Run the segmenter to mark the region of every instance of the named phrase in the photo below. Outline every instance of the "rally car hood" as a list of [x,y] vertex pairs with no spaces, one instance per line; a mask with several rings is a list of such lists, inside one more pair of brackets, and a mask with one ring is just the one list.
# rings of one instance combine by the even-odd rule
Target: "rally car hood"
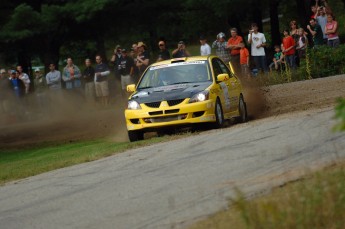
[[129,100],[134,100],[139,103],[147,103],[163,101],[190,98],[195,94],[204,90],[211,85],[211,82],[201,82],[199,83],[191,83],[171,85],[157,87],[144,89],[139,89],[133,94]]

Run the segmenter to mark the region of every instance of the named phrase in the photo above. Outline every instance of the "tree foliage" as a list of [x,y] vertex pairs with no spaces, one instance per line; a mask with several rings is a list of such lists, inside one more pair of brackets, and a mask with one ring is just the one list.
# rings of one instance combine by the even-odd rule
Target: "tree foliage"
[[[94,54],[98,51],[105,56],[107,47],[115,45],[119,42],[125,45],[129,45],[134,41],[144,40],[154,52],[157,40],[163,36],[168,42],[174,43],[182,38],[187,42],[198,42],[198,37],[202,34],[213,40],[220,31],[229,34],[229,27],[238,27],[240,35],[247,35],[250,22],[257,22],[263,32],[271,32],[273,43],[279,43],[281,27],[288,25],[288,21],[297,18],[300,22],[311,3],[310,0],[297,1],[281,0],[250,0],[246,1],[236,0],[220,0],[216,1],[198,0],[180,0],[170,1],[152,0],[148,1],[138,0],[3,0],[0,12],[0,51],[1,62],[7,61],[11,63],[19,62],[23,65],[29,65],[32,58],[38,57],[46,64],[52,61],[56,63],[67,55],[74,55],[78,53],[82,56]],[[273,23],[269,26],[261,23],[263,18],[270,18]],[[343,2],[339,0],[333,0],[336,7],[340,9]],[[88,50],[81,50],[84,46]],[[284,16],[278,19],[279,14]]]

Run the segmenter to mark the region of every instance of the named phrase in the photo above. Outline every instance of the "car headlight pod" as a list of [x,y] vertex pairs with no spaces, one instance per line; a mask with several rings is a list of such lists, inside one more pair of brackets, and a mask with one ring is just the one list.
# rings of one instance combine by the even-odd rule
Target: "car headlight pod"
[[128,101],[128,109],[132,110],[136,110],[141,109],[141,108],[140,104],[136,101],[134,100],[130,100],[132,101]]
[[189,103],[200,102],[201,102],[205,101],[209,99],[209,91],[203,91],[198,93],[194,95],[193,95],[189,101]]

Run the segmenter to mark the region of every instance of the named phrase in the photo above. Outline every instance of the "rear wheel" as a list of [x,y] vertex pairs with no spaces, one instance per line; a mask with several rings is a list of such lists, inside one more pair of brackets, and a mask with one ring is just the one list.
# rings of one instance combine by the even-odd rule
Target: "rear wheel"
[[224,124],[224,118],[221,104],[219,100],[220,99],[217,99],[215,107],[215,111],[216,121],[215,128],[221,128]]
[[130,142],[132,142],[142,140],[144,139],[144,133],[145,132],[136,130],[134,131],[128,131],[128,135]]
[[241,94],[239,101],[239,115],[240,113],[239,119],[238,117],[239,122],[243,123],[248,121],[247,111],[246,104],[244,101],[244,99],[242,95]]

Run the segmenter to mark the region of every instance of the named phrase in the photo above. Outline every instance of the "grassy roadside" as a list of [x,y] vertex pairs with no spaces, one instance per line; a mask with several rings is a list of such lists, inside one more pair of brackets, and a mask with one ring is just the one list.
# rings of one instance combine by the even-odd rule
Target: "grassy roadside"
[[7,182],[28,177],[60,168],[95,160],[119,153],[126,150],[144,146],[160,142],[171,140],[179,137],[179,135],[175,135],[173,136],[155,137],[147,140],[131,143],[128,142],[116,143],[106,139],[101,139],[92,141],[76,142],[65,144],[38,146],[31,148],[24,149],[0,150],[0,186]]
[[224,228],[249,229],[276,229],[305,228],[322,229],[326,228],[339,229],[345,228],[345,162],[326,168],[311,174],[297,181],[288,183],[285,186],[274,189],[269,195],[248,201],[239,191],[236,198],[229,202],[229,210],[219,212],[214,215],[191,226],[189,229],[220,229]]

